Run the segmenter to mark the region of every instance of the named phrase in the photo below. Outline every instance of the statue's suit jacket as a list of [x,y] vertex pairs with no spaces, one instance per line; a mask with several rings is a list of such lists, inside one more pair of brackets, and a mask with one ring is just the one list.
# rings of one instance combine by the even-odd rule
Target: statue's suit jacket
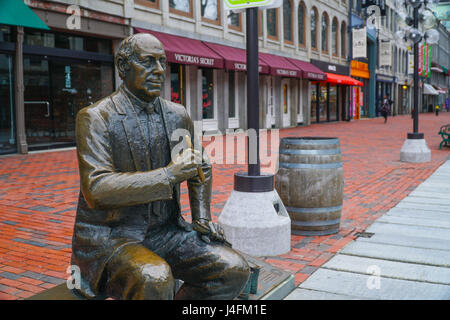
[[[72,252],[72,265],[77,265],[81,272],[81,293],[87,297],[94,298],[99,294],[103,271],[107,263],[116,250],[128,243],[138,243],[144,240],[149,227],[149,204],[153,201],[175,199],[177,204],[174,208],[176,212],[166,213],[176,216],[183,222],[180,211],[180,185],[170,185],[166,172],[163,168],[151,170],[149,151],[148,143],[145,139],[136,113],[125,91],[121,88],[111,95],[90,106],[83,109],[78,113],[76,123],[77,151],[81,183],[81,187],[73,235]],[[203,184],[198,176],[188,180],[189,196],[193,220],[197,217],[210,217],[212,171],[208,159],[203,159],[202,168],[206,178]],[[194,129],[193,124],[184,107],[158,97],[167,136],[169,138],[171,150],[179,144],[181,140],[172,141],[172,135],[176,129],[186,129],[194,138]]]

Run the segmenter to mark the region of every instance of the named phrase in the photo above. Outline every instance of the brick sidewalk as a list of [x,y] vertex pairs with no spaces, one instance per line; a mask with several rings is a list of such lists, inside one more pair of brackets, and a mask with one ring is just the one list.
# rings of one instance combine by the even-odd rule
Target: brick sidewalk
[[[356,234],[364,230],[376,219],[393,207],[436,170],[450,154],[449,149],[438,150],[440,139],[437,133],[441,125],[450,123],[450,113],[443,112],[438,118],[433,114],[420,114],[420,132],[424,133],[428,145],[432,152],[432,161],[424,164],[411,164],[399,162],[400,150],[408,132],[412,131],[412,120],[410,116],[390,117],[386,126],[381,118],[368,120],[321,124],[281,130],[279,136],[331,136],[340,138],[344,164],[345,195],[340,232],[334,235],[313,237],[292,236],[292,250],[287,254],[274,257],[266,257],[267,262],[295,274],[297,286],[350,241],[356,238]],[[0,157],[0,299],[16,299],[25,298],[65,281],[68,275],[66,271],[70,261],[72,232],[79,189],[78,172],[75,150]],[[246,165],[215,165],[213,172],[213,201],[212,206],[213,218],[217,219],[233,187],[233,172],[246,170]],[[182,209],[189,221],[187,191],[184,183],[182,194]]]

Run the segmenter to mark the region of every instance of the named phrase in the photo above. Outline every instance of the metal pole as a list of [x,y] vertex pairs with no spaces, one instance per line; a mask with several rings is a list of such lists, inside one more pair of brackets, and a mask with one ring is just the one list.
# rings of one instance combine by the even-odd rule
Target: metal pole
[[247,45],[247,99],[248,103],[247,108],[247,125],[249,131],[254,130],[256,135],[256,145],[250,145],[255,143],[250,137],[247,137],[249,162],[248,167],[248,176],[260,176],[259,138],[259,68],[258,47],[258,7],[246,8]]
[[[419,80],[418,72],[419,54],[419,43],[415,43],[414,46],[414,73],[413,77],[414,81],[414,100],[413,104],[414,108],[413,123],[413,132],[414,134],[418,133],[418,125],[419,127],[418,118],[419,112],[418,108],[419,90],[418,86]],[[418,29],[419,12],[419,8],[414,8],[414,13],[413,17],[414,23],[414,28]]]

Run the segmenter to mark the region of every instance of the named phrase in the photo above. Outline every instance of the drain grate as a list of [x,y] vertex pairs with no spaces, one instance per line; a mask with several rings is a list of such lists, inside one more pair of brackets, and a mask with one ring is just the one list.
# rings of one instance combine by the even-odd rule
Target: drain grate
[[375,233],[365,232],[359,232],[355,234],[356,237],[371,238],[374,234]]

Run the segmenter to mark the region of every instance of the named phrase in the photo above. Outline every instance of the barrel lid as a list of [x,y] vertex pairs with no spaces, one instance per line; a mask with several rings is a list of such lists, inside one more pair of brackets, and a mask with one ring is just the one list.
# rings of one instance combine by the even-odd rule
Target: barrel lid
[[286,137],[281,139],[281,143],[285,144],[298,145],[322,145],[339,144],[339,138],[333,137]]

